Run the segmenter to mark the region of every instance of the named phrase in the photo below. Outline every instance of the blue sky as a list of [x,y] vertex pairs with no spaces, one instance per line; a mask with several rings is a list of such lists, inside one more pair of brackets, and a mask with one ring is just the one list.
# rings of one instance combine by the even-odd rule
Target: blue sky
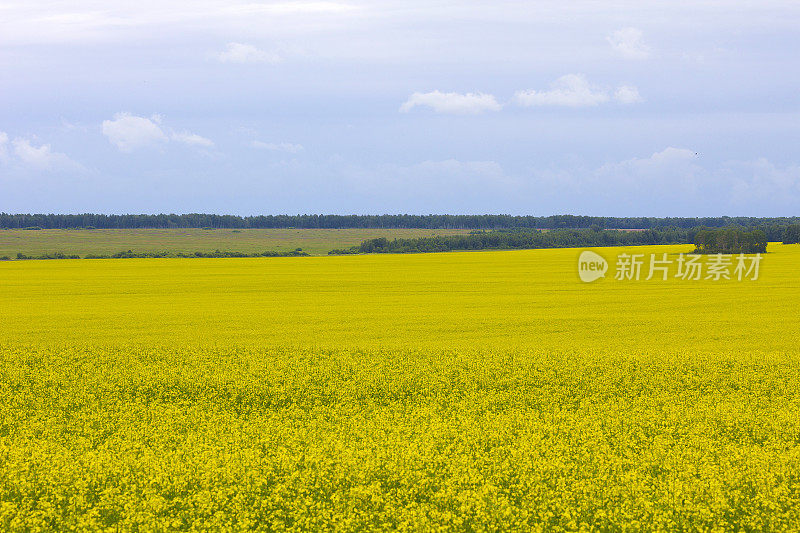
[[74,0],[0,3],[0,212],[42,212],[391,213],[503,213],[545,215],[563,213],[616,216],[798,215],[800,203],[800,68],[800,3],[793,1],[698,1],[375,2],[141,1],[133,2]]

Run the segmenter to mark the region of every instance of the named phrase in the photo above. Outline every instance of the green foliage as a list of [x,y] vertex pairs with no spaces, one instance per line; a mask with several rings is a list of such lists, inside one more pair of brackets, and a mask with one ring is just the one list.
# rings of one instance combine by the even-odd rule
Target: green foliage
[[783,244],[796,244],[800,243],[800,224],[793,224],[786,227],[784,231],[783,238]]
[[529,231],[525,230],[501,230],[489,232],[471,232],[467,235],[438,236],[413,239],[392,239],[381,238],[366,240],[358,246],[343,250],[331,250],[330,255],[366,253],[411,253],[442,252],[460,250],[555,248],[655,245],[692,243],[696,230],[672,228],[657,230],[634,231],[602,230],[598,228],[580,230]]
[[245,229],[240,230],[222,229],[209,231],[198,228],[166,229],[102,229],[94,231],[67,229],[50,229],[33,232],[11,229],[0,230],[0,255],[14,256],[18,252],[33,256],[58,251],[68,254],[73,254],[109,257],[117,252],[130,250],[141,253],[150,252],[164,252],[192,254],[196,251],[211,253],[218,250],[259,254],[266,250],[284,252],[300,248],[311,255],[324,255],[334,248],[345,248],[356,245],[367,239],[384,236],[408,238],[446,234],[462,234],[468,230],[384,229]]
[[105,259],[150,258],[236,258],[259,257],[292,257],[305,256],[309,255],[298,248],[292,251],[283,252],[275,251],[269,251],[250,253],[234,251],[224,251],[216,250],[212,252],[207,252],[197,251],[192,253],[174,252],[134,252],[130,250],[118,252],[110,255],[89,254],[84,257],[87,259]]
[[766,252],[767,242],[766,234],[760,230],[756,230],[749,232],[734,228],[724,228],[726,229],[708,230],[704,229],[697,232],[694,243],[696,246],[695,253],[706,254],[735,254],[742,253],[749,254]]
[[[589,228],[595,225],[607,229],[650,229],[675,227],[687,229],[700,226],[711,227],[741,226],[750,228],[758,226],[765,230],[770,239],[778,240],[786,224],[800,223],[800,217],[761,218],[749,217],[660,218],[652,217],[597,217],[572,215],[535,216],[485,215],[300,215],[264,215],[244,217],[229,215],[199,214],[115,215],[93,214],[14,214],[0,213],[0,228],[20,228],[36,226],[40,228],[56,229],[93,227],[111,229],[156,228],[238,228],[307,228],[311,229],[340,228],[416,228],[439,229],[499,229],[503,228],[546,229],[564,229]],[[778,232],[775,237],[770,232]]]
[[21,253],[17,253],[16,258],[18,260],[39,260],[62,259],[80,259],[80,256],[75,254],[66,254],[59,252],[55,253],[50,253],[33,256],[31,256]]

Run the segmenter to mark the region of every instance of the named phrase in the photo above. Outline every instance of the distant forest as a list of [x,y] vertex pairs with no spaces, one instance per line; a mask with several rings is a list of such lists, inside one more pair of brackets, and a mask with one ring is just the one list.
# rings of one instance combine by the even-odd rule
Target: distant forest
[[609,229],[718,228],[725,227],[760,228],[771,240],[781,237],[787,225],[800,223],[800,217],[757,218],[747,217],[660,218],[654,217],[596,217],[572,215],[532,216],[488,215],[264,215],[243,217],[232,215],[199,214],[115,215],[93,214],[12,214],[0,213],[0,229],[80,229],[201,228],[237,229],[260,228],[301,228],[312,229],[367,228],[471,229],[480,230],[515,229],[586,229],[590,228]]
[[[755,230],[748,232],[733,228],[722,228],[724,229],[704,230],[697,232],[694,242],[696,246],[695,253],[707,254],[712,253],[732,254],[737,253],[744,253],[749,254],[766,252],[768,241],[766,234],[760,230]],[[784,240],[785,245],[789,243]]]
[[424,253],[466,250],[505,249],[523,249],[579,247],[628,246],[666,244],[684,244],[693,241],[696,231],[683,229],[665,230],[621,231],[590,229],[573,230],[534,231],[516,230],[497,230],[489,232],[477,231],[468,235],[452,235],[405,239],[395,239],[377,238],[364,241],[359,245],[346,249],[331,250],[328,255],[383,253]]
[[697,247],[696,253],[753,253],[766,251],[767,241],[765,233],[760,230],[745,232],[739,229],[710,230],[703,228],[690,228],[652,229],[636,231],[603,230],[595,228],[589,229],[541,231],[511,230],[497,230],[489,232],[475,231],[468,235],[453,235],[391,240],[384,238],[370,239],[350,248],[329,251],[329,255],[384,253],[422,253],[464,250],[560,248],[568,247],[596,247],[683,244],[695,243]]

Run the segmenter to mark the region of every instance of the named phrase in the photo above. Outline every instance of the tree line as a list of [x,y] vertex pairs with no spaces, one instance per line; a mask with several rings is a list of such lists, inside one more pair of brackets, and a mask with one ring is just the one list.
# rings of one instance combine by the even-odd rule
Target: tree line
[[321,214],[240,216],[191,213],[187,214],[16,214],[0,213],[0,229],[105,229],[188,228],[226,229],[281,228],[331,229],[350,228],[392,229],[401,228],[430,229],[481,229],[485,230],[508,229],[581,229],[595,227],[602,229],[652,229],[675,228],[690,229],[700,227],[716,228],[734,226],[749,228],[758,227],[767,233],[769,240],[780,240],[786,227],[791,224],[800,224],[800,217],[775,217],[771,218],[739,217],[664,218],[652,217],[597,217],[573,215],[532,216],[492,215],[414,215],[404,214],[388,215],[325,215]]
[[[266,257],[294,257],[309,256],[300,247],[292,251],[276,251],[254,252],[222,251],[204,252],[200,251],[192,252],[135,252],[130,250],[109,254],[86,254],[83,259],[118,259],[141,258],[243,258]],[[57,252],[37,255],[27,255],[19,252],[16,256],[16,260],[76,259],[80,259],[80,255]],[[0,261],[8,261],[13,260],[8,256],[1,256]]]
[[766,253],[767,237],[764,231],[756,230],[748,232],[735,228],[724,228],[711,230],[704,229],[696,233],[694,243],[696,247],[695,253],[706,254],[741,254]]
[[783,238],[783,244],[800,244],[800,224],[793,224],[786,227],[784,231]]
[[476,232],[466,235],[458,235],[395,239],[377,238],[366,240],[359,245],[347,249],[331,250],[330,255],[374,253],[414,253],[441,252],[461,250],[508,249],[625,246],[675,244],[691,244],[700,228],[682,229],[684,228],[652,229],[638,231],[603,230],[595,228],[591,229],[540,231],[506,231]]
[[[686,229],[677,227],[636,231],[605,230],[594,227],[587,229],[559,230],[544,231],[538,230],[501,230],[488,232],[476,231],[466,235],[458,235],[395,239],[375,238],[366,240],[357,246],[329,251],[330,255],[382,253],[418,253],[496,249],[520,249],[625,246],[684,244],[695,244],[695,253],[753,254],[766,252],[768,236],[764,229],[745,230],[733,227],[714,229],[699,227]],[[784,243],[800,243],[800,224],[783,228]]]

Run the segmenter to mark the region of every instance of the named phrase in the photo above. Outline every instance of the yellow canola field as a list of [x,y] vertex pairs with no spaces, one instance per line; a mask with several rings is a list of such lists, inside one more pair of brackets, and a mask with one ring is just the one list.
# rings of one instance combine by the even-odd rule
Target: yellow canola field
[[36,261],[0,262],[0,529],[8,530],[414,530],[747,529],[800,529],[800,312],[800,247],[770,244],[757,280],[614,280],[615,257],[620,253],[689,252],[690,246],[595,250],[610,261],[605,279],[583,284],[577,274],[578,249],[300,258]]
[[654,352],[795,351],[798,339],[800,288],[800,247],[771,244],[756,281],[658,279],[646,280],[646,264],[640,281],[614,281],[614,260],[619,253],[660,254],[692,251],[690,246],[597,249],[610,262],[606,278],[590,283],[580,283],[576,267],[580,250],[567,249],[403,255],[230,259],[151,259],[0,262],[0,301],[4,302],[0,325],[0,343],[35,346],[140,344],[262,347],[466,349],[528,348],[550,350]]

